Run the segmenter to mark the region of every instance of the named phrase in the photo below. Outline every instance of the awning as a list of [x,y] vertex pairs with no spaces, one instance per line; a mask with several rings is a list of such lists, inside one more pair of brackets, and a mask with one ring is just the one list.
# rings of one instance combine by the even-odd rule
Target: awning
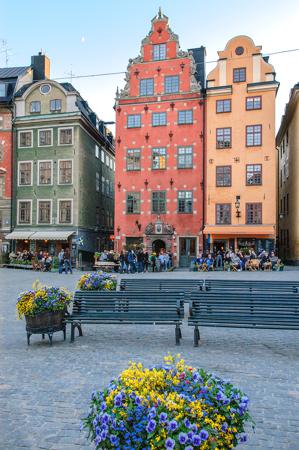
[[254,225],[209,225],[205,226],[204,231],[203,229],[203,234],[207,235],[208,234],[214,235],[241,236],[249,236],[253,237],[262,236],[270,236],[275,238],[275,230],[274,225],[267,225],[258,224]]
[[70,236],[75,233],[73,232],[75,231],[42,231],[36,232],[31,235],[29,239],[32,240],[68,240],[69,236]]
[[9,240],[26,240],[34,233],[31,231],[22,230],[18,231],[14,231],[6,235],[5,238]]

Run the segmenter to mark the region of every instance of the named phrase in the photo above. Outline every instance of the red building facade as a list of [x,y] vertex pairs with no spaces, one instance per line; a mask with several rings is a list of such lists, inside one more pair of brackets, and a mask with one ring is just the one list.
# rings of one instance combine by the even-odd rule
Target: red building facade
[[164,250],[172,252],[175,265],[188,266],[191,258],[202,249],[203,200],[203,104],[200,85],[196,77],[196,64],[192,53],[180,50],[178,36],[173,33],[168,24],[168,18],[160,11],[152,21],[151,31],[142,42],[140,55],[136,58],[129,60],[125,87],[116,98],[116,144],[115,203],[115,245],[117,252],[123,248],[142,243],[149,252]]

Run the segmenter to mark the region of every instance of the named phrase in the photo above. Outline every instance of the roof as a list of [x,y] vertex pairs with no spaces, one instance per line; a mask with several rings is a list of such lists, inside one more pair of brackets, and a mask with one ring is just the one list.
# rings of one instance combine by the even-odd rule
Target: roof
[[16,78],[21,75],[31,67],[29,66],[23,66],[25,67],[20,67],[4,68],[0,68],[0,78]]
[[31,85],[35,84],[33,83],[29,83],[24,85],[15,93],[15,97],[21,97]]
[[276,145],[279,146],[289,125],[293,118],[296,105],[299,100],[299,82],[293,86],[293,87],[290,92],[289,102],[286,105],[284,114],[281,119],[281,123],[276,137]]
[[65,90],[69,92],[73,92],[78,93],[78,92],[71,83],[67,82],[62,82],[64,83],[59,83]]

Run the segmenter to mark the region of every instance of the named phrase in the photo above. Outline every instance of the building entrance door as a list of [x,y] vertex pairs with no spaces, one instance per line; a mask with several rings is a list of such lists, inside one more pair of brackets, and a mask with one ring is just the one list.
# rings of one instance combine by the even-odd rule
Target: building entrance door
[[162,249],[166,250],[166,245],[164,241],[160,239],[158,239],[154,241],[153,240],[152,247],[153,252],[155,252],[157,256],[159,255]]
[[180,255],[179,256],[179,266],[182,267],[189,267],[192,259],[196,256],[196,238],[179,238]]

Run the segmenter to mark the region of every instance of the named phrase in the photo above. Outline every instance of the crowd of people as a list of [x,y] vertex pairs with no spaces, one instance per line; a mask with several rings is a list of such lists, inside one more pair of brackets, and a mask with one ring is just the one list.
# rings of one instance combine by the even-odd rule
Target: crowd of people
[[244,252],[238,248],[235,252],[231,249],[226,251],[222,248],[212,253],[208,253],[205,255],[201,253],[191,261],[190,270],[197,271],[227,270],[241,271],[244,270],[279,270],[284,266],[274,251],[268,252],[262,249],[257,254],[253,249],[249,249],[248,252]]
[[159,272],[169,270],[173,267],[173,258],[171,252],[166,252],[163,248],[158,254],[155,252],[150,253],[143,249],[134,250],[130,249],[128,250],[122,250],[120,254],[109,251],[102,252],[99,258],[99,262],[114,262],[119,268],[119,273],[140,273],[152,271],[153,272]]
[[[53,256],[48,252],[44,251],[34,252],[34,253],[30,250],[22,250],[24,251],[12,252],[9,255],[9,257],[11,264],[17,263],[18,264],[25,264],[23,265],[31,264],[33,269],[36,270],[48,272],[52,270],[53,266]],[[72,268],[70,250],[68,248],[61,250],[58,255],[58,269],[60,274],[64,270],[67,275],[68,272],[72,273]]]

